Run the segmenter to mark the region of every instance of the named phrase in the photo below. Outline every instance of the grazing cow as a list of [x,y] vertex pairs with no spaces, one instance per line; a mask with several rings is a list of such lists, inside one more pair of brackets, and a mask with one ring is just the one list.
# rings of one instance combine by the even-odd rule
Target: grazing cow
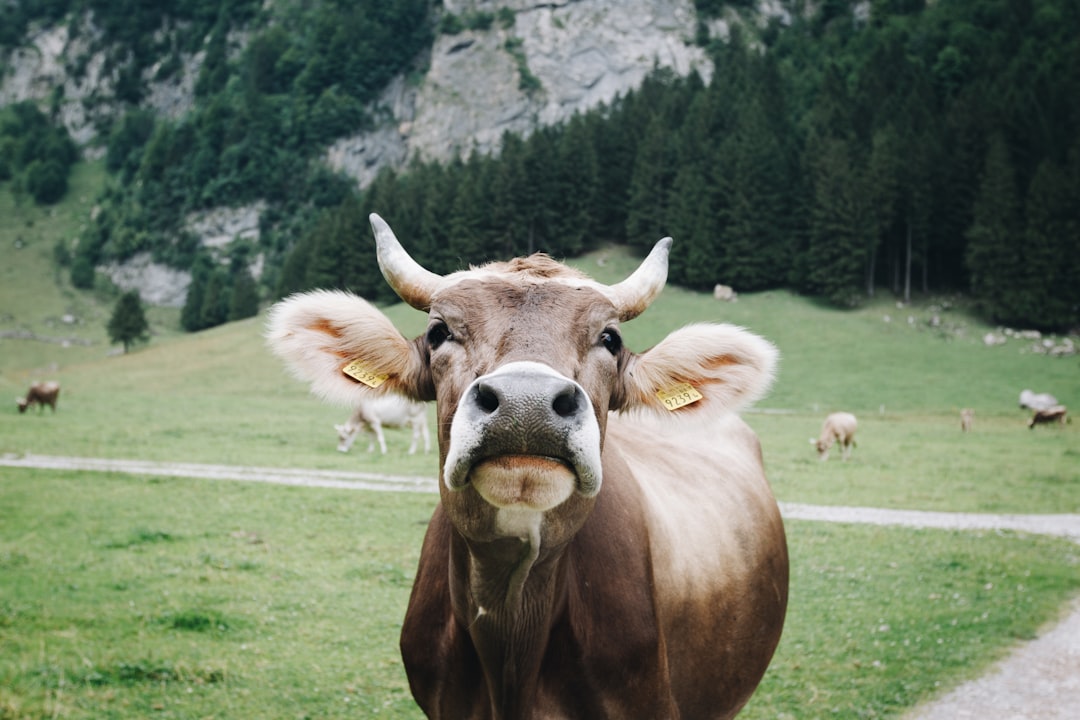
[[835,442],[839,442],[842,450],[842,459],[845,461],[849,459],[851,448],[856,444],[854,438],[857,427],[856,417],[852,413],[838,412],[828,415],[823,423],[818,440],[811,438],[810,443],[815,445],[821,461],[827,461],[830,449]]
[[1057,405],[1046,409],[1041,409],[1035,410],[1033,415],[1028,424],[1031,430],[1037,425],[1044,424],[1050,424],[1056,422],[1062,425],[1066,423],[1067,410],[1065,406],[1061,405]]
[[383,427],[409,427],[412,431],[412,438],[408,454],[415,454],[420,438],[423,438],[425,454],[430,452],[430,437],[427,421],[427,404],[396,395],[386,395],[360,401],[344,425],[334,425],[338,435],[338,452],[347,453],[359,434],[370,432],[368,452],[372,452],[377,439],[382,454],[386,455],[387,449]]
[[40,414],[47,404],[55,413],[60,388],[59,383],[52,381],[40,382],[36,381],[31,384],[26,397],[15,399],[20,413],[24,413],[31,405],[38,404]]
[[320,291],[294,296],[273,307],[267,341],[317,395],[339,400],[390,391],[437,403],[441,499],[428,526],[399,643],[412,692],[427,717],[446,720],[537,720],[549,718],[731,718],[745,704],[763,675],[780,637],[788,595],[788,558],[783,523],[764,473],[759,441],[734,411],[766,392],[777,357],[772,344],[733,325],[695,324],[676,331],[641,355],[623,345],[621,324],[643,312],[664,287],[670,239],[664,238],[635,272],[617,285],[604,285],[541,254],[444,275],[432,274],[409,257],[382,218],[371,215],[380,266],[389,284],[410,306],[428,312],[428,330],[410,342],[372,305],[348,293]]
[[968,432],[972,429],[975,412],[973,408],[965,408],[960,410],[961,426],[962,432]]
[[1047,410],[1058,405],[1058,401],[1053,395],[1046,393],[1035,393],[1030,390],[1026,389],[1019,394],[1019,407],[1036,411]]

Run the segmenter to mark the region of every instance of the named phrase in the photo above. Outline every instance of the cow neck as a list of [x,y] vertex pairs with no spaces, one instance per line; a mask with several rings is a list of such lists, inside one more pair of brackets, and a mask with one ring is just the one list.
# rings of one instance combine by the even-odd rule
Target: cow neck
[[451,590],[459,594],[453,604],[465,616],[458,618],[466,627],[480,660],[492,703],[493,717],[499,720],[527,720],[531,715],[538,686],[539,673],[553,623],[565,606],[565,566],[567,561],[562,547],[554,552],[542,551],[537,541],[508,538],[482,543],[470,542],[455,534],[454,540],[460,547],[451,555],[458,566],[452,572],[453,577],[468,578],[468,583]]

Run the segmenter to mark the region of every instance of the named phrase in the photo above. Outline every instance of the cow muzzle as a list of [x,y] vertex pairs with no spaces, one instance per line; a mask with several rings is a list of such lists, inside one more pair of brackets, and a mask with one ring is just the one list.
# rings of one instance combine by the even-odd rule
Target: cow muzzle
[[451,423],[449,448],[443,470],[444,482],[449,490],[459,490],[471,484],[490,503],[498,507],[526,507],[545,511],[563,502],[575,491],[585,497],[593,497],[599,492],[602,476],[600,454],[600,432],[591,401],[580,385],[546,365],[534,362],[513,362],[473,381],[462,395]]

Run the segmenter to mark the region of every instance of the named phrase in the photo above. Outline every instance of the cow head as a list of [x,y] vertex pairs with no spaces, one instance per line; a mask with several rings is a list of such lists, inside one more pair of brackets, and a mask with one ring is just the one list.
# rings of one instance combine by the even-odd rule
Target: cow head
[[697,324],[675,331],[650,351],[638,355],[623,345],[621,324],[643,312],[664,287],[670,238],[662,239],[632,276],[612,286],[602,284],[541,254],[439,276],[412,261],[381,217],[371,215],[380,266],[387,281],[408,304],[429,314],[427,331],[410,342],[382,314],[361,298],[342,292],[317,291],[293,296],[271,309],[268,342],[299,377],[311,383],[314,392],[330,400],[350,404],[369,394],[392,392],[437,403],[441,495],[448,516],[465,537],[477,542],[527,536],[548,546],[566,541],[584,520],[603,483],[602,454],[609,411],[640,411],[660,415],[670,422],[692,421],[724,413],[758,397],[769,385],[776,355],[773,346],[758,337],[729,325]]
[[338,438],[337,451],[344,453],[348,453],[359,432],[359,427],[351,424],[335,424],[334,427]]

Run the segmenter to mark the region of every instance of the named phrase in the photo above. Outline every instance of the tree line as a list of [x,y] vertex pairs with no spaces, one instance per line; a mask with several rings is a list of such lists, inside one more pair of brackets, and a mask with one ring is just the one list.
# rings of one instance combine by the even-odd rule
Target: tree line
[[637,89],[610,106],[522,138],[506,135],[497,157],[472,156],[446,164],[415,163],[399,172],[386,171],[360,197],[348,196],[303,235],[284,263],[276,295],[315,286],[347,287],[370,297],[387,299],[366,236],[366,213],[375,210],[387,218],[423,262],[439,273],[473,262],[537,251],[570,257],[608,241],[625,242],[644,253],[662,235],[674,235],[670,281],[705,291],[720,281],[744,292],[785,286],[848,307],[885,289],[903,300],[927,292],[970,292],[988,317],[999,322],[1053,329],[1075,328],[1080,319],[1080,92],[1080,6],[1069,0],[958,0],[926,6],[913,0],[871,2],[868,16],[853,15],[849,2],[825,2],[818,13],[766,29],[759,40],[734,31],[729,41],[709,44],[715,67],[710,83],[657,70]]
[[[81,240],[71,269],[75,284],[93,282],[93,265],[149,249],[158,260],[204,273],[184,326],[194,329],[228,319],[235,287],[250,294],[236,257],[210,271],[196,240],[180,231],[185,214],[202,208],[266,200],[259,245],[233,251],[266,256],[261,292],[265,298],[315,286],[347,287],[375,299],[388,299],[369,244],[366,214],[374,209],[388,219],[421,261],[440,272],[473,262],[538,251],[569,257],[607,242],[627,243],[643,253],[659,237],[672,234],[671,282],[702,290],[720,281],[744,292],[784,286],[846,307],[885,290],[907,301],[915,292],[969,293],[991,320],[1055,330],[1080,324],[1080,173],[1080,6],[1072,0],[897,0],[792,2],[790,23],[775,19],[762,29],[735,24],[729,38],[713,39],[702,23],[697,39],[714,59],[711,77],[680,77],[658,69],[637,89],[605,107],[523,137],[505,136],[497,156],[472,155],[444,164],[418,162],[383,174],[362,192],[321,164],[318,156],[331,140],[374,123],[367,109],[380,88],[430,46],[432,29],[451,33],[457,26],[423,0],[276,4],[273,19],[252,2],[205,3],[175,0],[166,8],[195,18],[183,28],[202,27],[206,58],[198,82],[198,107],[181,122],[166,122],[134,109],[110,128],[106,162],[114,177],[99,201],[101,211]],[[160,40],[144,53],[149,58],[192,41],[187,34],[144,34]],[[245,51],[230,58],[228,34],[246,22],[254,30]],[[457,18],[458,24],[510,23],[503,14]],[[724,5],[716,0],[695,0],[701,16],[715,15]]]

